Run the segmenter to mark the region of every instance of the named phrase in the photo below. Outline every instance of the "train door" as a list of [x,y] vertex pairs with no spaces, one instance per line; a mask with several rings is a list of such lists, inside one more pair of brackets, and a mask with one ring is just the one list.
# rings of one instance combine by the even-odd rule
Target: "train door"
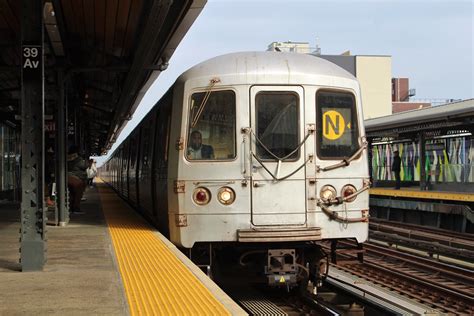
[[301,86],[282,86],[278,87],[260,86],[253,86],[250,91],[252,143],[252,179],[251,183],[252,197],[252,224],[257,225],[306,225],[305,153],[304,142],[304,92]]

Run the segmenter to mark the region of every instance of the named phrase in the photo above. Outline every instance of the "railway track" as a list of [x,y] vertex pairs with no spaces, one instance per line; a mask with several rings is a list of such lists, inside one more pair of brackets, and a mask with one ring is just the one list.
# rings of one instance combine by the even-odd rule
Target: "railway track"
[[393,228],[397,227],[419,232],[425,232],[430,234],[430,236],[433,235],[436,239],[441,236],[446,237],[449,239],[457,239],[474,242],[474,235],[469,233],[464,233],[431,227],[424,226],[399,222],[385,220],[377,218],[370,218],[370,228],[384,227],[388,227]]
[[365,254],[363,263],[358,262],[355,255],[349,254],[339,254],[337,267],[352,274],[383,286],[436,309],[443,313],[451,313],[469,315],[474,314],[474,299],[472,295],[474,291],[474,275],[473,271],[432,260],[408,254],[389,248],[368,243],[364,245]]
[[420,250],[426,251],[429,255],[441,255],[462,260],[466,260],[470,262],[474,262],[474,235],[465,233],[451,232],[444,230],[436,229],[401,223],[390,223],[378,220],[370,224],[370,238],[379,240],[395,244],[407,246]]

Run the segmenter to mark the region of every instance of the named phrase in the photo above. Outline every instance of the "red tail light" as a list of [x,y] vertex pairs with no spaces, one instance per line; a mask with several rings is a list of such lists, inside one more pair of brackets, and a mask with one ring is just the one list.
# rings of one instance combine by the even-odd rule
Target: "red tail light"
[[358,191],[356,189],[354,186],[350,185],[346,185],[342,188],[341,195],[344,198],[352,197],[348,199],[346,199],[346,202],[350,202],[354,201],[357,197],[356,195],[352,196],[354,194]]
[[193,193],[193,199],[196,204],[200,205],[204,205],[208,204],[211,198],[211,195],[208,189],[201,187],[199,187],[195,189]]

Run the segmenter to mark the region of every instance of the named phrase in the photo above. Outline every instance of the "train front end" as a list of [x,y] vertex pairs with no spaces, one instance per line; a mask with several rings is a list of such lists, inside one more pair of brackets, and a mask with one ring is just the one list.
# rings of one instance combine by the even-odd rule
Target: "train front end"
[[359,87],[356,79],[334,64],[313,56],[267,52],[263,53],[237,53],[214,58],[193,68],[182,76],[175,89],[174,104],[183,104],[174,107],[170,141],[176,145],[169,153],[168,199],[170,238],[175,244],[190,249],[202,244],[209,248],[209,262],[212,262],[212,249],[234,248],[241,264],[258,261],[269,284],[290,287],[308,279],[318,282],[327,269],[326,254],[319,245],[323,240],[354,239],[362,243],[368,235],[368,168]]

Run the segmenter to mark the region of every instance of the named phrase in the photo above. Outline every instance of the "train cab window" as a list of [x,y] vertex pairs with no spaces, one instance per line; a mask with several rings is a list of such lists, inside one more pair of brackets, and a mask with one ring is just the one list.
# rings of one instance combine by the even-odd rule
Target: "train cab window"
[[187,143],[186,158],[189,160],[229,160],[236,158],[236,134],[235,130],[236,122],[236,97],[234,91],[228,90],[222,91],[200,92],[192,94],[191,99],[191,103]]
[[299,103],[298,94],[290,92],[282,92],[267,91],[256,94],[255,104],[256,120],[256,130],[259,141],[256,148],[258,157],[262,159],[271,160],[277,159],[292,160],[297,159],[299,155],[299,151],[295,151],[298,145],[299,140],[298,123]]
[[356,152],[359,147],[358,136],[359,134],[357,120],[357,112],[355,106],[355,100],[353,94],[346,92],[320,91],[316,94],[317,120],[318,156],[322,159],[337,159],[351,156]]

